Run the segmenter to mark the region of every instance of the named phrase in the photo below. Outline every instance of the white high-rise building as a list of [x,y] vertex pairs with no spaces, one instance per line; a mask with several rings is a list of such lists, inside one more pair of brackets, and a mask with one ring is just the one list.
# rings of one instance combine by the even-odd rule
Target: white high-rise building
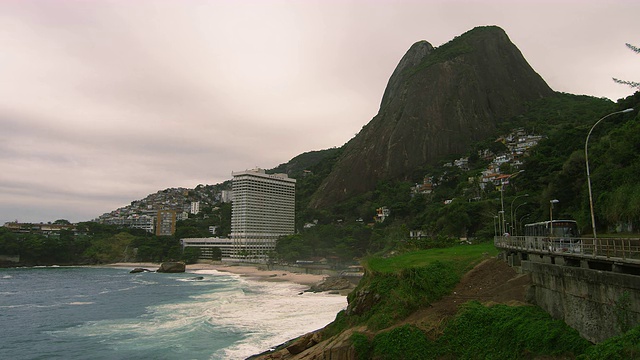
[[200,211],[200,203],[199,201],[195,201],[190,203],[190,210],[191,214],[197,215]]
[[296,180],[289,177],[285,174],[266,174],[262,168],[237,172],[232,172],[233,177],[232,188],[233,194],[231,228],[230,236],[234,247],[233,259],[261,260],[265,259],[269,252],[275,250],[276,241],[280,236],[294,234],[295,226],[295,188]]

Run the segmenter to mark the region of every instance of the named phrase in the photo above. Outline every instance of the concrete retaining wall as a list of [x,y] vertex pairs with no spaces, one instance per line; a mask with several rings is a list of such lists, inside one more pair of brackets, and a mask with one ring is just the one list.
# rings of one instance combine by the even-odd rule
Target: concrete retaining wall
[[640,276],[553,264],[543,259],[537,259],[533,261],[522,261],[522,270],[531,274],[533,283],[533,302],[545,310],[555,318],[564,320],[569,326],[575,329],[585,338],[596,343],[617,335],[621,334],[621,330],[640,325]]

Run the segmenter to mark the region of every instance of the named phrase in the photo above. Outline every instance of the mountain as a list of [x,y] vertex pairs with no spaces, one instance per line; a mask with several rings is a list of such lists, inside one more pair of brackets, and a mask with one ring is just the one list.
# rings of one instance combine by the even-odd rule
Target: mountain
[[495,26],[476,28],[437,48],[425,41],[416,42],[402,58],[389,80],[383,96],[378,114],[351,140],[344,146],[344,150],[334,167],[313,196],[310,207],[322,208],[374,189],[378,181],[392,179],[407,180],[415,169],[434,164],[445,156],[465,153],[473,142],[483,140],[494,134],[497,125],[522,112],[526,102],[554,95],[553,91],[531,67],[503,30]]
[[285,173],[290,177],[297,178],[304,176],[305,172],[317,165],[326,159],[336,155],[340,150],[340,148],[331,148],[329,149],[305,152],[293,158],[286,163],[281,164],[274,168],[266,171],[268,173]]

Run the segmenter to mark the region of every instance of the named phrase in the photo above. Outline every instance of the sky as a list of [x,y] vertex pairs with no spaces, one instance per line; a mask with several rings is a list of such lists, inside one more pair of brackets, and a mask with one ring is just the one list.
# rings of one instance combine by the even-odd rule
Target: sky
[[609,98],[614,101],[632,94],[634,89],[612,82],[613,77],[640,82],[640,56],[627,48],[625,42],[640,46],[640,4],[637,0],[575,1],[459,1],[327,0],[323,1],[119,0],[1,0],[0,11],[0,222],[87,221],[163,189],[221,183],[232,178],[231,172],[260,167],[268,170],[304,152],[342,146],[376,115],[387,81],[401,58],[413,43],[424,39],[436,47],[477,26],[496,25],[502,28],[534,68],[555,91]]

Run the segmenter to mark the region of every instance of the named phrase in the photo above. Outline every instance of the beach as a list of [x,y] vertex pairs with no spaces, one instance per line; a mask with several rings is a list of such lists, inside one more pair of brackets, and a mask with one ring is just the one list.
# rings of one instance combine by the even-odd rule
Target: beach
[[[267,270],[263,269],[264,265],[248,265],[244,264],[240,265],[230,263],[212,264],[202,263],[190,264],[186,266],[186,272],[195,272],[199,270],[214,270],[222,272],[226,272],[242,276],[252,280],[267,281],[284,281],[302,285],[311,286],[323,281],[329,275],[318,275],[314,274],[298,273],[280,270]],[[160,264],[154,263],[142,263],[136,262],[126,263],[122,262],[107,265],[113,267],[138,268],[142,268],[154,271],[160,267]]]

